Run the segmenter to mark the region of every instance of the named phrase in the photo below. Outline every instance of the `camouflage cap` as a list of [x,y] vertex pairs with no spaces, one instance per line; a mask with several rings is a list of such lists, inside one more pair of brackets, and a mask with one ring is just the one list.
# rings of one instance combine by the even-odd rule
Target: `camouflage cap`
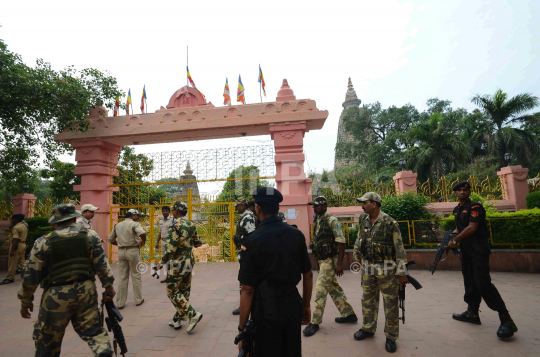
[[327,201],[325,197],[323,196],[317,196],[313,201],[308,203],[308,205],[315,205],[313,206],[320,205],[327,205]]
[[245,205],[247,208],[248,204],[248,200],[245,198],[241,197],[240,199],[239,197],[233,205],[234,206],[241,205]]
[[75,205],[71,204],[61,204],[55,206],[52,213],[52,216],[49,220],[49,224],[53,224],[61,222],[75,218],[81,216],[81,212],[77,211]]
[[453,186],[453,190],[454,192],[460,189],[461,188],[465,188],[470,190],[471,188],[470,184],[466,181],[461,182],[457,183]]
[[380,203],[382,203],[382,199],[381,196],[374,192],[367,192],[362,196],[358,198],[356,198],[357,201],[361,203],[369,200]]
[[187,211],[188,209],[188,207],[184,202],[180,201],[176,201],[173,206],[172,209],[172,210]]

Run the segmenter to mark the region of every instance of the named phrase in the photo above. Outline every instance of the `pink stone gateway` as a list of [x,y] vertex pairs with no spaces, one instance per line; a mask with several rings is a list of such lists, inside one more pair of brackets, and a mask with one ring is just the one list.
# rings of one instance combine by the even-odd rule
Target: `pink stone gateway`
[[277,187],[285,198],[280,207],[283,212],[295,211],[295,219],[288,219],[290,224],[296,224],[309,241],[310,222],[313,213],[307,204],[311,199],[311,179],[307,178],[304,169],[303,139],[306,131],[322,129],[329,112],[317,109],[315,100],[297,98],[285,78],[274,102],[233,106],[215,107],[210,103],[206,103],[199,92],[195,89],[187,86],[182,87],[173,94],[166,108],[162,107],[156,113],[110,117],[104,107],[93,108],[88,118],[92,127],[87,133],[75,132],[64,132],[55,135],[55,140],[70,144],[76,151],[77,166],[74,173],[81,176],[81,185],[74,186],[74,191],[81,191],[81,203],[91,203],[100,208],[96,213],[93,224],[102,239],[108,236],[111,228],[109,215],[111,206],[110,184],[112,176],[118,176],[115,166],[110,164],[116,162],[122,146],[227,138],[271,134],[275,147],[276,179]]

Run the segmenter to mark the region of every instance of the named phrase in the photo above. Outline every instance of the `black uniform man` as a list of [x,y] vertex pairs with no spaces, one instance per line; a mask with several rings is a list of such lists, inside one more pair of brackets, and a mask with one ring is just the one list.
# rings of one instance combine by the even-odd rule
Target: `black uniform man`
[[[239,280],[242,286],[241,293],[239,331],[250,314],[256,325],[255,340],[255,347],[259,356],[301,357],[301,324],[307,325],[311,317],[310,303],[313,284],[313,277],[305,239],[301,231],[283,222],[277,216],[283,197],[279,191],[270,187],[261,187],[253,195],[256,201],[255,212],[260,221],[259,228],[243,241],[240,265]],[[303,276],[303,300],[296,287],[300,281]]]
[[453,212],[456,222],[456,228],[454,232],[459,234],[448,244],[447,248],[457,248],[458,242],[461,246],[462,273],[464,278],[465,292],[464,299],[468,306],[467,312],[452,315],[455,320],[477,324],[481,324],[478,312],[482,298],[490,308],[498,312],[501,323],[496,335],[502,339],[512,337],[518,329],[510,316],[503,300],[496,287],[492,284],[489,269],[489,255],[491,254],[488,229],[486,222],[486,212],[481,203],[470,201],[471,187],[468,182],[461,182],[454,185],[453,189],[459,200],[459,205],[455,207]]

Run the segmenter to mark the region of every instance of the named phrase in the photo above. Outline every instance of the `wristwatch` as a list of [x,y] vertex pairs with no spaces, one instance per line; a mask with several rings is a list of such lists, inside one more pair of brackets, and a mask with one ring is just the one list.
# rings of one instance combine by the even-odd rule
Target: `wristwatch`
[[452,239],[452,243],[456,245],[459,244],[454,240],[456,239]]
[[239,326],[238,325],[238,330],[239,332],[243,332],[243,328]]

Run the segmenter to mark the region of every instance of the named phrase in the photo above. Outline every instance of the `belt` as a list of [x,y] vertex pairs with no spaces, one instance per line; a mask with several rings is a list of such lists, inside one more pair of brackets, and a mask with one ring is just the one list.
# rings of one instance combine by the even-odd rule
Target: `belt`
[[129,246],[119,247],[119,249],[123,249],[134,248],[139,248],[139,246],[137,245],[135,246]]
[[62,282],[52,283],[48,285],[48,288],[53,287],[69,285],[79,282],[83,282],[92,279],[89,277],[82,277],[73,280]]

